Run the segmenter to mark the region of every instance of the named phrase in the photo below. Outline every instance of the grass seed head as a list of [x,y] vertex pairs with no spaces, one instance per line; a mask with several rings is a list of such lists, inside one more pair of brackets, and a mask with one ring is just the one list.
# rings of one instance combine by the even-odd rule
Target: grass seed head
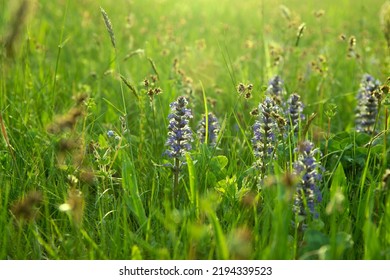
[[104,22],[110,37],[112,45],[114,48],[114,49],[116,48],[116,44],[115,37],[113,29],[112,24],[108,16],[108,15],[102,7],[100,7]]
[[88,170],[81,170],[79,174],[79,179],[81,182],[91,186],[95,184],[96,182],[96,176],[94,171],[90,169],[86,169]]
[[65,115],[60,116],[55,119],[53,123],[50,124],[48,128],[48,132],[53,134],[65,131],[66,130],[72,130],[76,124],[77,120],[83,115],[83,109],[78,107],[74,107],[69,110]]
[[251,110],[250,115],[255,117],[259,115],[259,109],[257,108],[255,108]]
[[382,178],[382,190],[386,192],[390,189],[390,169],[386,169],[386,170]]
[[42,204],[43,200],[43,196],[41,192],[37,191],[31,191],[21,200],[15,203],[11,206],[11,211],[14,216],[16,220],[21,222],[24,221],[30,222],[36,219],[38,211],[38,207]]
[[62,204],[59,206],[59,210],[65,212],[69,212],[71,216],[74,223],[79,226],[81,224],[84,212],[84,208],[85,204],[83,195],[81,191],[73,187],[69,190],[68,195],[68,197],[66,203]]
[[319,10],[318,10],[314,12],[314,16],[317,18],[320,18],[325,15],[325,11],[321,9]]
[[253,240],[252,231],[246,227],[241,227],[234,229],[230,234],[228,239],[228,243],[229,249],[232,259],[243,259],[241,260],[249,259],[251,256],[253,251],[253,247],[252,240]]

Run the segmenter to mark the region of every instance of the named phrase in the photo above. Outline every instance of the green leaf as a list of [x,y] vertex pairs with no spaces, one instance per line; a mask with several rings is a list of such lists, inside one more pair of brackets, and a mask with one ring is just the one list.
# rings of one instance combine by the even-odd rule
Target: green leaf
[[384,145],[380,144],[378,145],[376,145],[371,148],[371,152],[374,154],[378,155],[382,155],[384,150]]
[[220,156],[213,157],[211,160],[211,164],[210,164],[212,168],[219,171],[223,169],[227,166],[228,162],[228,158],[225,156],[220,155]]
[[355,141],[358,146],[363,146],[367,144],[371,140],[371,136],[369,134],[363,133],[358,133],[357,132]]
[[107,147],[109,146],[106,140],[106,137],[104,135],[100,134],[98,138],[99,147],[101,147],[103,149],[109,148]]
[[199,199],[198,200],[199,193],[197,188],[195,171],[194,164],[191,157],[189,153],[186,153],[186,159],[189,175],[190,195],[190,201],[193,206],[196,210],[196,213],[198,213],[199,207],[198,203]]
[[329,237],[323,233],[319,231],[311,229],[307,229],[304,235],[303,240],[305,244],[305,246],[301,249],[303,250],[301,258],[304,259],[312,259],[314,255],[317,255],[317,250],[318,250],[322,247],[329,244]]
[[331,191],[332,189],[336,190],[338,188],[336,187],[345,186],[347,183],[347,179],[344,170],[343,165],[340,163],[339,163],[333,175],[333,178],[331,186]]
[[140,249],[139,248],[137,245],[133,245],[131,253],[131,260],[143,260]]
[[338,250],[342,248],[343,250],[352,248],[354,244],[354,242],[351,235],[345,232],[338,232],[336,235],[336,241]]
[[231,177],[226,177],[225,179],[218,181],[216,190],[217,190],[231,198],[235,198],[238,190],[237,179],[235,175]]
[[147,219],[143,205],[139,194],[139,190],[137,180],[137,173],[135,169],[134,164],[126,154],[122,154],[124,155],[122,165],[122,186],[126,193],[127,198],[128,206],[134,215],[138,222],[140,226],[146,225]]
[[203,203],[202,208],[205,212],[213,227],[216,245],[217,251],[216,249],[218,259],[227,260],[229,257],[229,252],[227,242],[221,226],[214,210],[208,203]]

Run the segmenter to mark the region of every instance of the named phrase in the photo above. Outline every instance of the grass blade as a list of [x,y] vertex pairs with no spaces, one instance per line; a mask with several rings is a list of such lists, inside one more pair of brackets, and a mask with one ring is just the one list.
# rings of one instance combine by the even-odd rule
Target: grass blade
[[135,167],[134,168],[134,164],[127,155],[123,158],[122,169],[122,186],[126,193],[127,197],[128,205],[130,209],[134,215],[140,227],[146,225],[147,219],[145,212],[139,192]]

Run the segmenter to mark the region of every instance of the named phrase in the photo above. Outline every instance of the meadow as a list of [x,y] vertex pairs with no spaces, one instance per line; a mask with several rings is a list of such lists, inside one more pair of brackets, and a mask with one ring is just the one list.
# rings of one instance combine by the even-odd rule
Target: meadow
[[353,259],[390,259],[390,177],[388,119],[390,75],[390,2],[383,0],[359,1],[337,0],[316,1],[278,0],[219,1],[129,0],[110,1],[106,0],[0,1],[0,259],[131,259],[138,260],[161,259]]

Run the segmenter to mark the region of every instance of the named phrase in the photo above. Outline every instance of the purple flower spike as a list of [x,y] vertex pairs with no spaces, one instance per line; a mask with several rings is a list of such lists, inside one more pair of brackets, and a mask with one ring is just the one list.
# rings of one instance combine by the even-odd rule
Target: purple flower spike
[[188,125],[189,121],[193,116],[191,110],[187,108],[188,102],[185,97],[179,97],[177,101],[170,103],[171,112],[168,116],[169,123],[168,128],[168,138],[165,145],[167,148],[165,154],[172,158],[179,158],[184,156],[185,152],[189,151],[192,147],[191,143],[193,140],[192,131]]
[[253,126],[253,135],[252,142],[254,153],[256,159],[255,165],[264,173],[266,166],[268,165],[274,154],[275,146],[276,148],[277,137],[276,133],[278,132],[277,128],[277,124],[274,118],[273,119],[273,114],[278,110],[278,106],[275,104],[274,100],[267,96],[265,100],[259,105],[259,114],[258,119]]
[[319,173],[322,169],[322,167],[315,157],[315,154],[321,152],[317,149],[314,149],[314,145],[309,141],[305,141],[301,143],[300,142],[298,150],[299,153],[297,161],[295,161],[293,165],[294,169],[294,173],[301,178],[300,182],[298,183],[295,198],[294,204],[293,211],[299,215],[304,216],[308,216],[307,209],[308,209],[310,214],[312,214],[315,219],[318,215],[315,209],[316,204],[322,200],[322,195],[319,188],[319,183],[322,178],[321,174]]
[[[220,130],[220,126],[217,118],[213,113],[209,113],[208,116],[208,142],[211,146],[215,146],[217,140],[218,134]],[[201,143],[204,143],[206,138],[206,118],[204,115],[202,119],[199,123],[197,127],[197,134]]]
[[280,76],[277,75],[270,79],[270,80],[268,84],[267,91],[267,93],[271,95],[271,96],[275,95],[274,96],[280,97],[283,95],[284,91],[283,89],[284,83]]
[[374,131],[374,127],[378,112],[378,100],[374,93],[380,86],[380,82],[368,74],[364,74],[358,91],[357,98],[358,104],[356,110],[356,119],[355,117],[356,125],[356,131],[359,132],[371,133]]
[[302,114],[304,106],[300,100],[300,96],[298,94],[294,93],[293,93],[289,98],[287,102],[288,106],[286,113],[287,122],[288,128],[296,133],[298,133],[299,129],[299,122],[305,119],[305,117],[303,113]]

